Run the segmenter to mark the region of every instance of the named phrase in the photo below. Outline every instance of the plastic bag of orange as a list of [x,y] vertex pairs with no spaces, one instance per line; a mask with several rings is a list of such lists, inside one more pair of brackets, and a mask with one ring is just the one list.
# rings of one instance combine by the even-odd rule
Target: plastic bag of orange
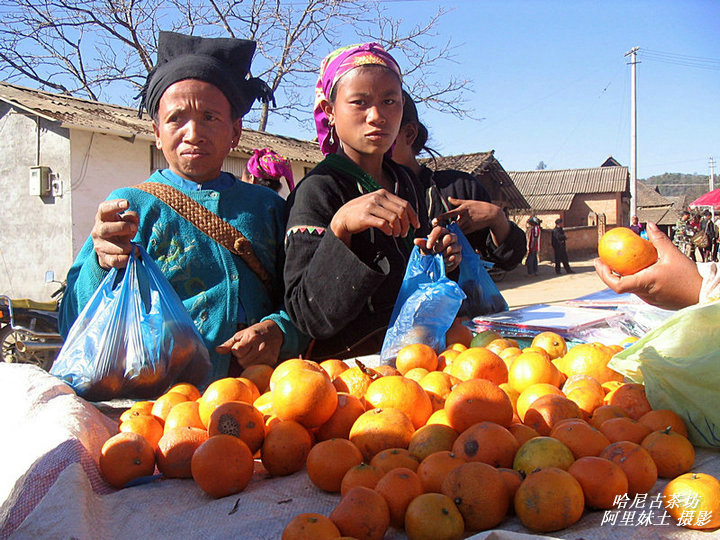
[[635,382],[644,383],[647,397],[653,409],[671,409],[682,417],[687,425],[690,440],[697,446],[720,448],[720,409],[718,405],[720,382],[717,337],[720,332],[720,301],[709,304],[691,306],[678,312],[627,349],[613,356],[608,366]]
[[81,396],[93,402],[121,397],[150,398],[160,395],[172,384],[181,381],[203,386],[210,371],[209,354],[200,335],[178,295],[149,255],[141,246],[135,245],[124,273],[113,268],[102,282],[74,323],[60,352],[51,369],[51,373],[67,382]]
[[445,348],[445,335],[455,318],[465,295],[458,284],[446,277],[444,263],[442,255],[423,255],[416,245],[411,254],[385,337],[381,352],[381,362],[385,364],[392,363],[400,349],[406,345],[416,343],[424,343],[438,352]]

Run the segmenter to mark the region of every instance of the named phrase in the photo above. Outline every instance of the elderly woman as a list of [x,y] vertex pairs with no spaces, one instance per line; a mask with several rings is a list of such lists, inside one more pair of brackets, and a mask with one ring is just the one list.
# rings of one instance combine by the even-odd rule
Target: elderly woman
[[[161,149],[170,167],[153,173],[145,183],[116,190],[99,206],[91,235],[82,248],[67,277],[68,286],[60,310],[61,331],[65,334],[109,270],[126,267],[133,242],[144,246],[179,295],[210,351],[213,379],[240,372],[241,368],[256,363],[276,364],[279,358],[295,356],[308,342],[294,327],[281,305],[282,291],[281,265],[284,229],[284,201],[269,190],[245,183],[221,170],[225,158],[241,136],[242,119],[256,99],[271,100],[272,94],[262,81],[247,78],[256,44],[252,41],[219,38],[211,39],[161,32],[158,43],[158,60],[145,85],[140,111],[145,108],[152,118],[157,148]],[[172,197],[218,216],[235,229],[244,247],[241,254],[231,252],[198,226],[185,219],[171,203]]]

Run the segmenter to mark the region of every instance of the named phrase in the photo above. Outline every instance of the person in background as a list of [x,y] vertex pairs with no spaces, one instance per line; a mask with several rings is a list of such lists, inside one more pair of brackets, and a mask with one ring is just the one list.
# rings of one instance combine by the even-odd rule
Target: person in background
[[[292,324],[281,303],[284,224],[284,200],[272,192],[240,181],[221,170],[225,157],[239,142],[243,117],[256,99],[272,100],[272,92],[260,79],[247,79],[256,42],[225,38],[204,38],[161,31],[158,41],[158,57],[155,69],[147,77],[140,106],[152,117],[156,146],[161,149],[170,167],[154,172],[144,184],[115,190],[99,205],[91,235],[84,244],[68,274],[67,287],[59,313],[60,331],[64,336],[111,268],[126,268],[133,243],[143,245],[178,294],[207,345],[212,363],[212,379],[224,377],[254,363],[276,364],[279,358],[295,357],[309,341]],[[259,266],[231,252],[185,219],[167,204],[142,188],[149,183],[191,200],[222,218],[245,236]]]
[[392,160],[406,166],[417,176],[422,186],[428,186],[428,196],[431,208],[430,218],[442,223],[455,220],[475,250],[479,252],[483,259],[495,263],[498,267],[508,271],[514,269],[522,260],[526,252],[526,235],[516,224],[509,220],[505,211],[491,202],[490,196],[479,180],[467,173],[450,169],[437,171],[419,163],[417,157],[423,150],[431,156],[437,154],[426,146],[429,134],[427,128],[419,121],[416,105],[408,93],[403,91],[404,102],[401,128],[392,151]]
[[638,216],[632,216],[631,223],[629,227],[635,234],[640,235],[642,234],[643,228],[639,223],[639,221]]
[[532,216],[528,221],[529,229],[527,234],[528,242],[528,249],[526,263],[527,271],[529,276],[538,276],[538,256],[541,246],[541,220],[535,216]]
[[380,351],[413,246],[418,246],[424,251],[442,254],[449,275],[456,269],[461,259],[461,248],[456,237],[443,227],[433,226],[428,218],[425,190],[408,170],[391,160],[388,154],[399,133],[403,107],[401,70],[395,60],[379,44],[368,43],[337,49],[323,60],[316,89],[315,120],[319,145],[326,158],[305,176],[288,198],[285,276],[285,304],[292,319],[302,331],[315,338],[307,355],[309,359],[348,358]]
[[280,180],[284,178],[290,193],[294,188],[294,182],[291,163],[288,158],[282,156],[267,148],[261,149],[254,149],[253,154],[248,161],[242,173],[242,180],[248,183],[262,185],[271,189],[278,193],[282,188]]
[[715,231],[715,237],[716,239],[713,245],[712,259],[714,262],[718,262],[718,249],[720,245],[720,213],[714,221]]
[[716,243],[717,237],[715,225],[712,219],[712,215],[709,210],[705,210],[699,224],[699,230],[705,233],[708,238],[708,243],[707,247],[701,248],[699,250],[702,257],[702,262],[713,262],[713,247]]
[[555,220],[555,227],[552,232],[552,245],[554,253],[555,271],[557,275],[561,274],[560,266],[563,265],[568,275],[575,272],[570,268],[566,246],[566,237],[565,232],[562,226],[563,220],[559,218]]
[[713,302],[720,299],[720,274],[715,263],[707,264],[708,271],[701,274],[698,265],[681,252],[655,224],[649,222],[646,228],[650,240],[657,249],[658,259],[656,263],[632,275],[620,276],[614,273],[607,264],[596,258],[594,263],[597,274],[608,287],[617,293],[633,293],[649,304],[666,309],[675,310],[701,303]]

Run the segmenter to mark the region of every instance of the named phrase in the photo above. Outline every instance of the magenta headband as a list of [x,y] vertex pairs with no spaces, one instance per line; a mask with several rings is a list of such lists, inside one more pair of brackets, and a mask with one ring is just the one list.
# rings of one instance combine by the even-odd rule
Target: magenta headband
[[267,148],[262,149],[254,149],[253,154],[248,161],[246,166],[248,171],[254,176],[258,178],[279,180],[284,177],[291,192],[294,188],[294,182],[291,164],[288,158],[282,156]]
[[392,56],[380,45],[376,43],[366,43],[364,44],[347,46],[334,51],[324,58],[321,64],[319,77],[316,86],[314,116],[320,149],[324,155],[335,153],[338,147],[338,140],[330,142],[330,128],[329,121],[321,106],[323,100],[330,100],[330,96],[338,80],[349,71],[355,68],[367,65],[379,65],[387,68],[394,72],[402,81],[402,75],[399,66]]

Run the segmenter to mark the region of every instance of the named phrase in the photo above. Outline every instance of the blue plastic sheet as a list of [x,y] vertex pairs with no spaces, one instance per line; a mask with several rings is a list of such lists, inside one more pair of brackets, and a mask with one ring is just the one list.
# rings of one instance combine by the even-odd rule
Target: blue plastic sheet
[[482,260],[471,245],[456,223],[451,223],[447,227],[452,233],[456,234],[462,248],[462,260],[459,266],[459,274],[458,283],[466,296],[457,316],[470,318],[480,315],[500,312],[508,310],[508,305],[504,298],[486,269],[492,267],[493,263]]
[[210,372],[209,354],[198,331],[177,294],[152,259],[141,246],[135,245],[125,271],[111,270],[88,302],[69,331],[68,336],[51,370],[52,374],[64,380],[81,396],[93,402],[122,397],[131,398],[153,398],[159,396],[173,383],[183,381],[203,386]]

